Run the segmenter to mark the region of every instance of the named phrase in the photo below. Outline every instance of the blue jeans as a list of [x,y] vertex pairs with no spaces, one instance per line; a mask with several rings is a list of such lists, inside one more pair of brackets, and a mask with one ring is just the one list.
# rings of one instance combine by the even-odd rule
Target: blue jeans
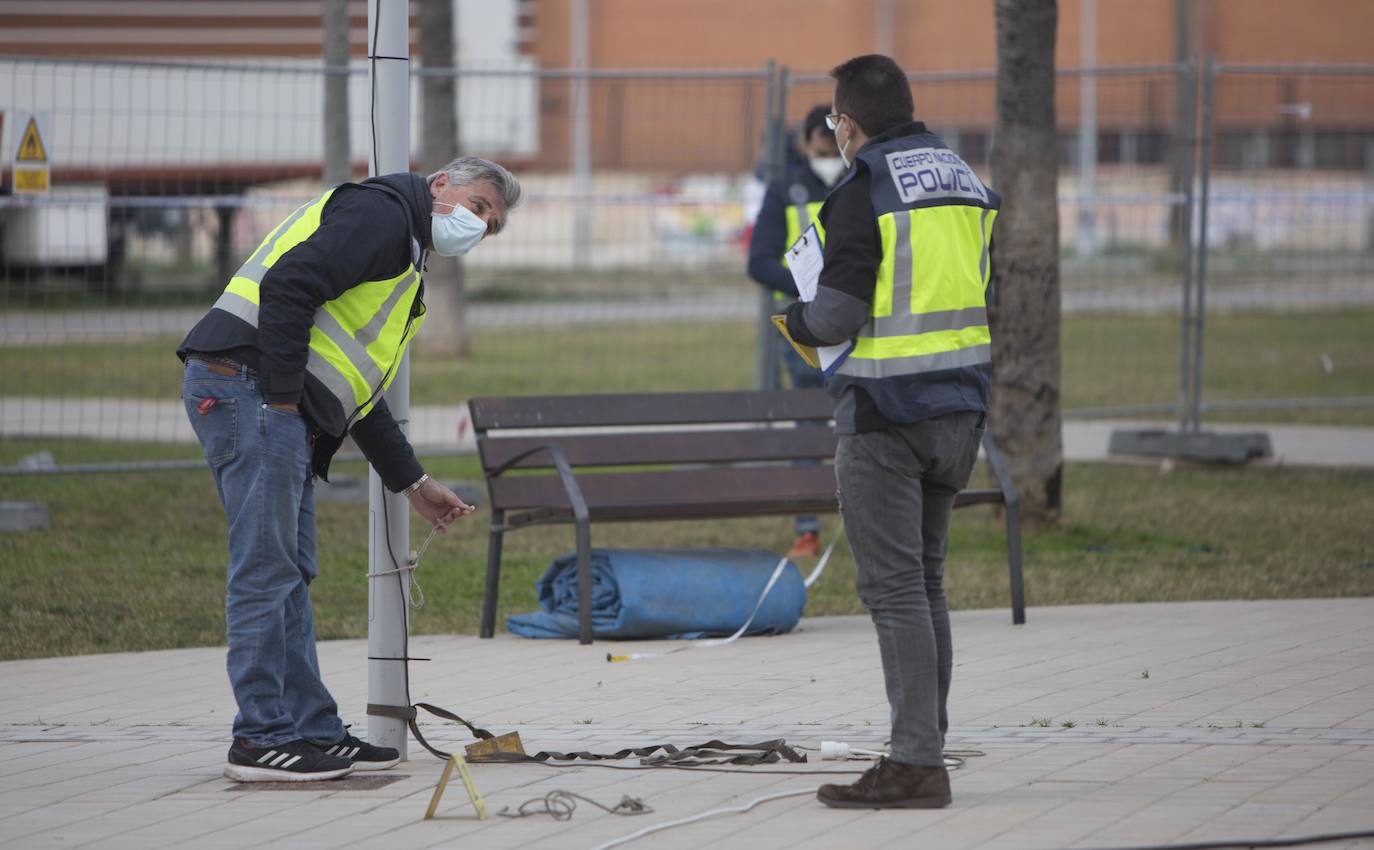
[[320,678],[309,586],[317,574],[314,495],[307,425],[301,415],[266,406],[255,378],[242,369],[235,375],[216,374],[201,361],[189,360],[185,370],[183,396],[187,413],[208,462],[228,521],[229,551],[226,600],[228,674],[238,707],[232,733],[254,747],[270,747],[300,739],[322,744],[336,742],[346,734],[334,700]]
[[[797,389],[822,388],[824,384],[822,373],[807,363],[781,335],[773,334],[774,345],[779,346],[781,362],[788,376],[790,388]],[[816,515],[804,515],[795,517],[795,529],[798,536],[808,533],[821,533],[821,523]]]

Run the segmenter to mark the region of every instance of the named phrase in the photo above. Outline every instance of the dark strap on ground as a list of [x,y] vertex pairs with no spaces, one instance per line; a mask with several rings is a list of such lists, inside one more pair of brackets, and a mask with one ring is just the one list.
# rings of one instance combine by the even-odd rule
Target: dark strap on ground
[[[680,748],[672,744],[658,744],[635,748],[627,748],[611,753],[541,751],[533,755],[499,752],[468,758],[471,763],[539,763],[551,761],[585,761],[621,760],[636,756],[644,766],[702,766],[721,765],[754,766],[782,762],[805,763],[807,756],[786,745],[785,739],[775,739],[754,744],[730,744],[715,739],[698,745]],[[368,704],[366,714],[404,720],[421,746],[440,759],[448,760],[451,754],[438,749],[427,742],[417,725],[418,709],[422,709],[438,717],[464,725],[476,739],[489,739],[495,737],[487,730],[479,728],[452,712],[428,703],[417,703],[413,706],[392,706]]]
[[417,703],[413,706],[388,706],[368,703],[367,715],[389,717],[406,721],[413,736],[429,753],[446,762],[452,754],[438,749],[430,744],[424,737],[417,724],[417,709],[423,709],[434,715],[464,725],[476,739],[489,739],[495,737],[489,731],[475,726],[459,716],[445,709],[426,703]]
[[672,744],[659,744],[635,748],[627,748],[611,753],[541,751],[532,755],[497,752],[470,759],[473,763],[518,763],[585,760],[590,761],[617,760],[638,757],[643,766],[693,766],[726,765],[748,766],[772,764],[782,761],[799,763],[808,761],[806,756],[787,746],[783,738],[754,744],[732,744],[714,740],[697,745],[680,748]]

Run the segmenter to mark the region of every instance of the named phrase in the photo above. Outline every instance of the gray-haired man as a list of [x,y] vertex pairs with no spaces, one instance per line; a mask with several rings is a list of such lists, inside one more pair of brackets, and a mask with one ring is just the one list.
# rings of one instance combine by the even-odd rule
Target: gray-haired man
[[355,769],[378,770],[397,764],[398,751],[370,745],[349,734],[319,673],[308,585],[317,574],[313,477],[327,478],[330,461],[347,434],[351,435],[389,490],[407,495],[414,510],[440,530],[472,510],[447,488],[426,476],[382,396],[425,314],[421,277],[428,251],[457,257],[500,230],[522,194],[517,180],[499,164],[465,156],[430,176],[402,173],[339,186],[297,209],[271,232],[237,272],[210,311],[193,328],[176,352],[185,363],[183,396],[190,421],[203,448],[228,519],[229,553],[226,607],[229,676],[238,706],[225,775],[239,781],[305,781],[337,778]]

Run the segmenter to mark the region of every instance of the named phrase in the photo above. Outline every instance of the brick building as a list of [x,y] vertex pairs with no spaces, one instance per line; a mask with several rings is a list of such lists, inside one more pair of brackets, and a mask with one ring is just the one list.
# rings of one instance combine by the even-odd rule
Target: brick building
[[[991,0],[811,0],[804,4],[774,0],[587,0],[587,65],[593,69],[744,69],[760,72],[770,59],[798,74],[818,74],[847,57],[869,51],[888,52],[913,73],[983,72],[995,67],[995,32]],[[322,34],[320,0],[0,0],[0,55],[318,62]],[[1211,56],[1224,63],[1374,64],[1374,3],[1364,0],[1097,0],[1097,65],[1165,65],[1182,56]],[[753,167],[763,129],[764,87],[758,80],[721,78],[705,81],[597,79],[588,86],[593,164],[602,169],[732,172]],[[1374,167],[1374,76],[1319,76],[1280,73],[1223,79],[1217,87],[1218,158],[1238,164],[1357,169]],[[570,62],[573,0],[456,0],[460,62],[485,68],[565,69]],[[524,127],[529,141],[499,152],[554,170],[569,166],[575,87],[564,78],[542,78],[532,95],[530,78],[513,74],[466,87],[459,108],[469,128],[497,127],[470,144],[486,148],[508,125]],[[1160,161],[1175,120],[1174,77],[1159,72],[1104,79],[1098,85],[1099,155],[1104,163]],[[994,112],[994,86],[989,79],[918,81],[915,86],[919,115],[953,138],[971,161],[986,158]],[[1080,65],[1080,0],[1060,0],[1057,61],[1064,68]],[[1060,86],[1057,104],[1068,158],[1079,113],[1079,83],[1067,78]],[[828,100],[830,87],[824,78],[788,89],[788,118],[797,119],[812,104]],[[366,2],[350,3],[352,54],[365,56]]]

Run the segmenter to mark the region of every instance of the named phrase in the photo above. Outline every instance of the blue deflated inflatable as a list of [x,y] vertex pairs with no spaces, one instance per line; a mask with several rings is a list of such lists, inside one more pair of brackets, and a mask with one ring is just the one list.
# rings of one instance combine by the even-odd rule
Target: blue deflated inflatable
[[[763,550],[715,549],[591,550],[593,578],[593,631],[595,638],[689,638],[732,634],[746,622],[778,563],[779,555]],[[536,585],[541,611],[508,616],[507,627],[512,634],[535,638],[576,638],[578,633],[577,554],[570,553],[556,559]],[[747,635],[782,634],[796,627],[808,597],[802,576],[795,565],[789,562],[755,617]]]

